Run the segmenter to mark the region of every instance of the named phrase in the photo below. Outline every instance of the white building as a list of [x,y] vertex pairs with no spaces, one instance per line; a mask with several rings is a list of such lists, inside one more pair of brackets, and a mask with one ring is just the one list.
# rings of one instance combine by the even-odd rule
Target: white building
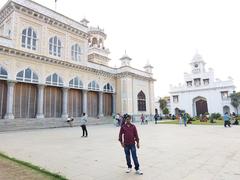
[[69,116],[78,117],[84,112],[90,117],[109,116],[116,113],[128,113],[138,117],[142,114],[149,115],[154,115],[154,81],[152,71],[153,67],[149,64],[145,65],[143,70],[139,70],[131,67],[131,58],[125,54],[120,60],[122,65],[118,68],[109,67],[108,63],[112,59],[108,58],[109,51],[104,44],[107,36],[103,29],[88,26],[88,22],[85,18],[80,22],[69,18],[61,14],[30,0],[8,0],[0,10],[0,119],[29,118],[65,118]]
[[185,83],[176,87],[170,86],[171,104],[171,114],[178,114],[180,110],[184,110],[192,116],[198,116],[206,112],[210,113],[220,113],[222,114],[226,112],[234,112],[235,110],[231,103],[229,96],[235,89],[235,87],[232,78],[230,78],[226,81],[222,81],[218,79],[214,80],[214,73],[213,69],[209,68],[208,71],[205,68],[205,63],[201,56],[197,53],[192,60],[190,64],[192,69],[192,73],[185,73],[184,76]]

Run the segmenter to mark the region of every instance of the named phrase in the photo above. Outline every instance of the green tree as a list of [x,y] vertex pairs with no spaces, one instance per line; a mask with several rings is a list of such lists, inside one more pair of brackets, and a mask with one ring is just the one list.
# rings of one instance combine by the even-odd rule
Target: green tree
[[235,93],[237,92],[233,92],[230,96],[231,101],[231,105],[236,108],[236,111],[238,115],[238,108],[240,104],[240,92]]
[[164,99],[160,98],[159,100],[160,108],[162,111],[166,108],[167,104],[167,101]]
[[169,115],[169,111],[167,107],[166,106],[163,110],[163,114],[166,116],[168,113]]

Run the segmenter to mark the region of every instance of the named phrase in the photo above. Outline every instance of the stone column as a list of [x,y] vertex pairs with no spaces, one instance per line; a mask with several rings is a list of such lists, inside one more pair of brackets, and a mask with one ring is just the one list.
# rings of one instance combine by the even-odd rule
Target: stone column
[[82,90],[83,94],[83,114],[84,112],[87,116],[88,111],[87,113],[87,103],[88,105],[87,98],[87,92],[89,91],[85,90]]
[[112,96],[112,114],[115,115],[116,115],[116,94],[113,93]]
[[67,113],[68,107],[68,88],[63,88],[62,91],[63,91],[63,95],[62,108],[62,113],[61,117],[63,118],[67,118],[68,116],[68,111]]
[[7,97],[7,107],[6,114],[4,118],[7,119],[14,119],[13,110],[13,104],[14,98],[13,100],[14,94],[14,90],[15,82],[10,81],[8,82]]
[[44,94],[44,85],[38,85],[38,91],[37,106],[37,113],[36,118],[44,118],[43,109]]
[[99,107],[99,117],[103,117],[104,116],[103,111],[103,92],[99,92],[99,105],[98,103]]

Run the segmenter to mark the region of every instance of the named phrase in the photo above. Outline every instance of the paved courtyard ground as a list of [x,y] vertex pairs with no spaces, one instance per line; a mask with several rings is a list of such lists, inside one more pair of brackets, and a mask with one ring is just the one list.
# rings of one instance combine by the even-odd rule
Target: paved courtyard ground
[[141,168],[144,174],[141,176],[135,175],[133,171],[130,175],[125,173],[126,167],[124,153],[118,141],[118,135],[119,129],[111,125],[88,126],[89,138],[81,138],[82,133],[80,127],[68,128],[48,129],[29,131],[0,133],[0,151],[6,154],[42,167],[54,172],[58,172],[70,179],[77,180],[151,180],[230,180],[240,180],[240,127],[225,128],[221,126],[200,126],[194,125],[186,127],[177,125],[159,124],[155,125],[150,123],[149,125],[137,125],[140,138],[140,147],[138,154]]

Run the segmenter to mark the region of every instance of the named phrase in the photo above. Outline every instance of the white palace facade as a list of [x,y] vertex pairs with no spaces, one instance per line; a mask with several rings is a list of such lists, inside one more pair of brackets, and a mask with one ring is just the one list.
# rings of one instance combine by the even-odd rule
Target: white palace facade
[[30,0],[10,0],[0,9],[0,119],[29,118],[65,118],[69,116],[78,117],[84,112],[90,117],[107,116],[117,113],[127,113],[138,116],[139,114],[154,115],[154,81],[152,71],[152,66],[148,64],[144,66],[144,70],[139,70],[130,66],[131,58],[125,54],[121,59],[121,67],[115,68],[109,66],[109,50],[105,47],[104,43],[106,36],[103,29],[88,26],[89,22],[85,19],[79,22],[69,18]]
[[205,68],[205,63],[201,55],[197,53],[192,60],[190,64],[192,69],[192,73],[185,73],[184,78],[185,82],[184,85],[174,86],[170,85],[171,105],[171,114],[178,114],[180,110],[184,111],[188,113],[192,116],[198,116],[203,115],[207,112],[211,114],[212,113],[218,113],[223,114],[226,112],[235,112],[235,108],[231,105],[230,94],[234,92],[235,88],[232,78],[229,77],[229,79],[225,81],[222,81],[218,79],[214,80],[214,71],[210,67],[208,71]]

